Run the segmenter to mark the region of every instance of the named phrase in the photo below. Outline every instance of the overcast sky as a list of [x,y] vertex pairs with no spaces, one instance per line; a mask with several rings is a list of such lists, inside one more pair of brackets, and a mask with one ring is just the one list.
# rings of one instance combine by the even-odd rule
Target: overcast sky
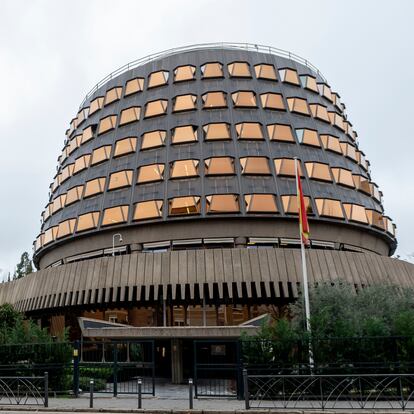
[[31,252],[32,242],[39,232],[41,212],[47,202],[48,187],[53,177],[64,138],[64,133],[84,96],[96,82],[123,64],[148,54],[170,48],[196,43],[224,41],[258,43],[289,50],[306,58],[319,68],[346,105],[349,118],[359,135],[360,146],[371,162],[373,180],[378,183],[384,195],[386,213],[397,223],[399,246],[397,253],[406,259],[414,250],[414,200],[413,169],[414,143],[413,130],[414,6],[414,1],[325,0],[219,1],[140,1],[104,0],[38,1],[0,0],[0,77],[2,81],[0,104],[0,206],[0,264],[1,274],[12,272],[23,250]]

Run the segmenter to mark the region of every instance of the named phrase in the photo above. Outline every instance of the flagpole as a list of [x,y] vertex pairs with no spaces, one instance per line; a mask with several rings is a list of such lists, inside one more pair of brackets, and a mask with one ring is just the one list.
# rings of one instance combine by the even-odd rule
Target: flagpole
[[[307,269],[305,252],[305,248],[303,240],[301,217],[299,218],[299,236],[301,247],[302,274],[304,302],[305,306],[305,315],[306,329],[310,336],[311,335],[310,314],[309,293],[308,284]],[[295,164],[296,186],[297,193],[298,211],[300,216],[300,211],[299,188],[298,183],[300,178],[298,175],[298,160],[295,156]],[[313,354],[311,344],[309,341],[309,360],[311,371],[313,370],[314,363]]]

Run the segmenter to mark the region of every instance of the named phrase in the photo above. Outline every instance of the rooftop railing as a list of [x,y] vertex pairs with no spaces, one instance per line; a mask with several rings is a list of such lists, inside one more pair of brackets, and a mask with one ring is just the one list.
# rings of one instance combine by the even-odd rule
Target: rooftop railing
[[195,44],[171,49],[148,55],[139,59],[130,62],[112,72],[96,84],[87,94],[81,104],[80,107],[102,86],[109,81],[125,72],[153,61],[179,53],[208,49],[221,49],[236,50],[253,51],[262,53],[266,53],[282,57],[287,58],[296,62],[304,65],[309,68],[319,76],[326,82],[325,78],[319,70],[312,63],[298,55],[285,50],[268,46],[256,44],[242,43],[223,42],[219,43],[213,43]]

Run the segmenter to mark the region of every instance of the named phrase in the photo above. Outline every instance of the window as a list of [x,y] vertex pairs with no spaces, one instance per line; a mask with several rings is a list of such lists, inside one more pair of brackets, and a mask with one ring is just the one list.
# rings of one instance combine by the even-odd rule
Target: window
[[203,107],[203,109],[226,108],[227,106],[226,99],[226,95],[224,92],[218,91],[216,92],[209,92],[202,95]]
[[177,144],[197,141],[197,128],[198,127],[189,125],[187,126],[183,126],[177,127],[173,129],[172,138],[172,144]]
[[86,182],[85,189],[84,198],[90,197],[101,193],[104,191],[105,183],[106,179],[105,177],[101,177]]
[[120,99],[122,94],[122,87],[114,87],[107,91],[105,97],[105,105],[107,105]]
[[98,212],[90,212],[92,213],[87,213],[79,216],[78,218],[76,231],[79,232],[91,229],[96,228],[98,224],[100,213]]
[[353,174],[353,178],[354,184],[356,189],[366,194],[371,195],[371,190],[370,183],[369,179],[361,175]]
[[296,134],[300,143],[306,145],[317,147],[321,147],[318,137],[317,131],[309,129],[303,128],[305,129],[296,129]]
[[121,139],[115,142],[115,144],[114,157],[118,157],[132,153],[136,151],[137,142],[137,138],[135,137],[129,137],[127,138]]
[[143,220],[157,218],[162,218],[162,212],[163,200],[151,200],[149,201],[145,201],[136,203],[134,213],[133,220]]
[[233,93],[232,92],[232,97],[233,103],[235,107],[257,107],[255,94],[251,91],[241,91]]
[[352,144],[342,142],[340,143],[343,155],[344,155],[349,158],[356,162],[357,162],[357,158],[356,149]]
[[300,81],[303,88],[319,93],[318,87],[316,81],[316,80],[313,76],[307,75],[300,75]]
[[56,239],[57,232],[58,230],[58,226],[54,226],[45,231],[43,243],[43,245],[45,245],[52,242]]
[[385,228],[384,218],[382,214],[376,210],[366,209],[366,213],[368,222],[371,225],[380,229],[384,230]]
[[125,96],[129,96],[133,94],[137,93],[143,90],[144,84],[144,78],[135,78],[128,81],[127,81],[125,89]]
[[188,215],[199,214],[201,205],[200,204],[200,196],[187,196],[185,197],[181,197],[173,198],[169,200],[169,216],[182,215]]
[[201,66],[202,76],[204,78],[219,78],[224,76],[222,64],[218,62],[213,62],[209,63],[204,64],[206,65]]
[[213,195],[206,196],[207,209],[207,213],[228,213],[239,212],[239,205],[238,196],[234,194],[217,194]]
[[366,160],[365,156],[362,152],[357,150],[356,153],[356,157],[359,165],[366,171],[368,171],[369,166],[369,162]]
[[146,118],[163,115],[167,112],[168,101],[164,99],[153,101],[147,103],[146,105],[145,114],[145,118]]
[[[296,176],[295,167],[295,161],[294,159],[284,158],[280,158],[274,160],[275,167],[277,176],[278,175],[294,177]],[[303,173],[300,160],[298,160],[298,166],[299,172],[301,177],[303,177]]]
[[330,171],[329,165],[323,163],[315,162],[305,162],[306,169],[308,174],[309,178],[312,179],[323,181],[332,182],[332,177]]
[[82,195],[84,186],[82,185],[71,188],[67,191],[66,200],[66,206],[80,200],[80,199]]
[[316,198],[315,201],[318,212],[320,216],[330,217],[343,219],[344,217],[343,212],[341,206],[341,202],[338,200],[318,198]]
[[112,190],[120,188],[129,186],[132,184],[133,170],[125,170],[121,171],[110,174],[108,189],[108,190]]
[[119,125],[123,125],[134,122],[138,121],[140,117],[140,113],[141,109],[140,107],[131,107],[121,111],[120,120],[120,121]]
[[325,84],[319,83],[321,84],[318,84],[319,91],[322,96],[326,98],[331,102],[333,102],[333,99],[331,90],[329,86]]
[[107,145],[98,148],[93,151],[92,154],[91,166],[105,161],[110,158],[111,150],[111,145]]
[[310,104],[309,106],[312,114],[314,118],[330,123],[330,119],[328,114],[327,109],[325,106],[318,104]]
[[247,122],[243,122],[245,123],[240,123],[235,125],[238,139],[256,140],[260,140],[264,139],[261,126],[259,123]]
[[267,126],[268,133],[269,135],[269,139],[273,141],[294,142],[295,142],[292,132],[291,128],[289,125],[279,124],[272,124]]
[[330,119],[332,125],[333,125],[339,128],[340,130],[345,131],[345,129],[343,117],[335,112],[328,112],[328,115]]
[[70,154],[80,146],[82,135],[77,135],[71,139],[69,145],[69,151],[68,149],[69,154]]
[[103,106],[104,101],[104,97],[98,97],[96,98],[90,102],[90,105],[89,116],[101,109]]
[[152,88],[160,86],[165,85],[168,83],[168,79],[169,75],[168,71],[164,71],[162,70],[160,71],[154,72],[150,74],[148,84],[148,88]]
[[256,78],[258,79],[273,80],[277,80],[275,69],[273,65],[269,64],[258,64],[260,65],[255,65],[255,70]]
[[92,126],[90,126],[85,129],[84,129],[82,134],[81,145],[85,143],[94,138],[93,134],[93,130]]
[[230,157],[213,157],[205,160],[205,176],[226,175],[230,175],[235,173],[234,164],[234,159]]
[[371,190],[371,194],[373,198],[377,200],[379,202],[381,202],[381,193],[378,187],[375,183],[370,183]]
[[307,102],[305,99],[294,97],[296,98],[287,98],[288,107],[291,112],[300,114],[310,116],[309,108],[308,107]]
[[61,184],[65,181],[72,176],[74,168],[74,164],[68,164],[67,166],[62,169],[61,178]]
[[164,164],[149,164],[151,165],[141,166],[138,171],[137,183],[145,183],[158,181],[163,180],[164,166]]
[[264,109],[281,110],[286,110],[283,100],[283,98],[281,94],[275,93],[266,93],[260,95],[261,99],[262,106]]
[[240,158],[240,162],[242,170],[242,174],[263,175],[267,175],[271,174],[268,159],[265,157],[244,157]]
[[49,203],[45,208],[45,210],[43,214],[43,220],[45,221],[52,215],[53,203]]
[[102,226],[115,225],[121,223],[127,222],[128,218],[129,206],[123,205],[125,206],[119,206],[105,209],[103,213],[103,215]]
[[345,212],[346,216],[348,220],[357,222],[362,223],[368,223],[367,215],[363,206],[355,204],[348,203],[344,203],[343,205]]
[[337,108],[341,111],[343,110],[342,105],[340,101],[340,97],[338,93],[334,92],[332,92],[332,101]]
[[174,82],[178,82],[191,80],[195,79],[195,75],[196,69],[194,66],[188,65],[184,65],[186,66],[181,66],[177,67],[174,71]]
[[249,65],[247,62],[234,62],[230,64],[228,64],[228,70],[231,77],[239,77],[250,78],[251,76]]
[[87,154],[77,158],[75,161],[73,172],[73,174],[75,174],[82,171],[87,168],[88,168],[91,155],[89,154]]
[[355,187],[353,179],[352,172],[349,170],[342,168],[336,168],[332,167],[332,173],[334,177],[336,183],[345,186],[353,188]]
[[42,247],[44,239],[44,235],[43,233],[41,234],[36,238],[35,245],[35,249],[36,251],[40,249]]
[[194,159],[188,160],[178,160],[171,163],[170,178],[182,178],[193,177],[198,176],[198,167],[199,161]]
[[147,132],[142,135],[141,140],[141,150],[144,150],[152,148],[156,148],[165,145],[166,134],[166,130],[157,130],[155,131]]
[[117,116],[115,115],[110,115],[100,120],[98,130],[98,135],[109,131],[115,128],[117,119]]
[[189,95],[184,95],[176,96],[173,101],[173,112],[179,112],[184,111],[193,110],[197,109],[196,103],[197,99],[196,95],[188,94]]
[[66,196],[66,194],[63,194],[57,197],[53,200],[52,209],[53,214],[54,214],[60,210],[65,206]]
[[57,235],[56,237],[57,239],[73,234],[75,226],[76,220],[77,219],[69,219],[59,223],[57,231]]
[[339,138],[336,137],[331,135],[322,135],[320,136],[322,143],[322,144],[325,150],[327,150],[338,153],[338,154],[342,154],[342,149],[341,147]]
[[230,132],[230,128],[228,124],[226,123],[212,123],[203,126],[205,140],[227,140],[231,139]]
[[246,210],[247,213],[278,213],[275,196],[272,194],[249,194],[245,196]]
[[82,123],[88,116],[89,112],[89,107],[87,107],[80,110],[77,115],[77,120],[76,124],[78,128]]
[[280,79],[284,82],[296,85],[300,85],[299,79],[298,76],[297,71],[293,69],[286,68],[284,69],[280,69],[279,72]]
[[[298,206],[298,202],[297,195],[284,195],[282,196],[281,196],[283,208],[285,214],[298,214],[299,209]],[[311,197],[305,196],[304,197],[305,208],[308,215],[309,215],[313,214],[313,210],[310,198]]]

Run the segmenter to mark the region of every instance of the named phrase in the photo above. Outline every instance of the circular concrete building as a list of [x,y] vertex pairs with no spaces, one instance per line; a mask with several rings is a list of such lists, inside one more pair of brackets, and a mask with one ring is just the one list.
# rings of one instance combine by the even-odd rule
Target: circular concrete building
[[[384,213],[382,197],[340,97],[316,68],[307,61],[293,54],[268,47],[232,44],[213,44],[176,49],[131,62],[99,82],[83,101],[67,132],[57,171],[52,183],[40,233],[36,240],[34,260],[39,272],[3,286],[1,301],[12,301],[19,309],[41,319],[54,333],[65,326],[77,327],[76,317],[85,317],[156,329],[144,335],[187,336],[237,335],[241,324],[295,299],[300,292],[301,274],[294,163],[295,156],[299,159],[309,218],[311,246],[307,253],[310,283],[344,279],[358,287],[385,281],[404,286],[413,285],[414,266],[389,257],[396,249],[395,226]],[[209,330],[205,327],[229,327],[226,333]],[[161,326],[167,333],[159,334]]]

